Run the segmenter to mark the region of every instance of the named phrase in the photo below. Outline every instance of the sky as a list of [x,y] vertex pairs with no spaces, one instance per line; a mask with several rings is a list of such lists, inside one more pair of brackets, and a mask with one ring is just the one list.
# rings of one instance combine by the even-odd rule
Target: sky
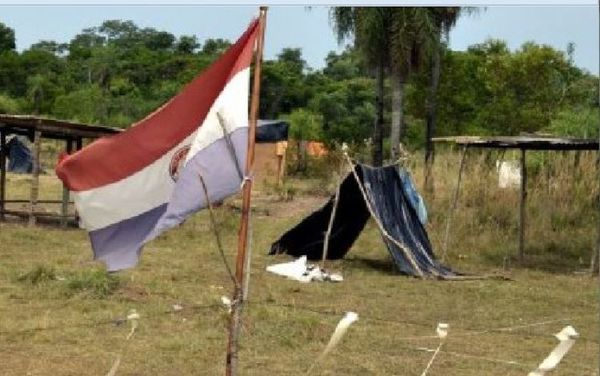
[[[241,34],[252,18],[258,11],[256,6],[178,6],[156,5],[134,6],[75,6],[71,5],[55,6],[18,6],[0,5],[0,21],[15,30],[18,50],[22,50],[41,40],[52,40],[66,43],[84,28],[97,26],[107,19],[133,20],[139,27],[152,27],[178,35],[196,35],[200,41],[209,38],[222,38],[234,40]],[[464,50],[470,45],[483,42],[489,38],[505,40],[513,51],[526,41],[547,44],[564,51],[569,42],[575,43],[574,61],[576,65],[598,75],[599,71],[599,21],[597,6],[490,6],[476,14],[461,18],[450,35],[450,47],[455,50]],[[267,59],[273,58],[285,47],[301,48],[305,59],[310,67],[318,69],[323,67],[325,56],[331,51],[341,51],[344,47],[339,45],[331,27],[327,8],[322,6],[271,6],[269,10],[265,43],[265,55]]]

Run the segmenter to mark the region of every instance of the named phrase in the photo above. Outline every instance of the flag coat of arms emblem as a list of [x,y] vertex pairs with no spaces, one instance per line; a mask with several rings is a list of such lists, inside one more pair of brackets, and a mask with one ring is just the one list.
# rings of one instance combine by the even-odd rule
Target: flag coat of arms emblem
[[254,21],[240,38],[222,56],[167,103],[120,134],[99,139],[78,152],[63,159],[56,167],[57,175],[73,193],[76,207],[82,224],[89,234],[95,258],[104,261],[111,272],[135,266],[144,243],[154,238],[164,231],[183,222],[187,216],[207,205],[200,178],[206,183],[209,201],[221,200],[239,191],[242,181],[248,141],[248,112],[249,72],[258,31],[258,21]]

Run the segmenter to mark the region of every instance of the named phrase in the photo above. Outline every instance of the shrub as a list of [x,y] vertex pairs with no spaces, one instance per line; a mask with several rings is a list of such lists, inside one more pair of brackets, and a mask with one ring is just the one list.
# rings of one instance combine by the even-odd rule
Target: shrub
[[90,271],[84,271],[76,275],[69,278],[67,282],[67,289],[71,294],[78,293],[83,293],[94,298],[106,298],[116,291],[121,286],[121,281],[116,275],[110,274],[104,270],[92,270]]

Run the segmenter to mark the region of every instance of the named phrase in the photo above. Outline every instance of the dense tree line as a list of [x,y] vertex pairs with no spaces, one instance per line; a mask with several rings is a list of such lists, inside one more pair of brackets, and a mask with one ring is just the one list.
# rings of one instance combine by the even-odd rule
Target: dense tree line
[[[298,138],[323,140],[328,143],[340,142],[361,143],[373,136],[373,124],[380,123],[381,137],[389,140],[393,125],[402,127],[397,137],[412,148],[425,145],[427,132],[435,131],[435,135],[478,134],[514,135],[523,132],[541,132],[580,137],[595,137],[600,125],[598,114],[598,78],[575,66],[572,59],[575,46],[569,45],[564,53],[549,46],[527,43],[511,52],[504,41],[489,40],[463,51],[449,51],[443,31],[456,20],[451,18],[440,21],[429,43],[417,31],[403,30],[401,36],[412,40],[410,47],[375,45],[355,37],[342,53],[329,53],[322,69],[314,70],[307,66],[300,49],[284,48],[275,59],[264,61],[260,113],[262,118],[288,118],[292,124],[292,135]],[[85,29],[68,43],[41,41],[20,52],[16,52],[14,31],[0,23],[0,112],[17,113],[35,113],[63,119],[124,127],[143,117],[178,92],[182,86],[216,59],[231,43],[225,40],[211,39],[200,42],[193,36],[176,37],[170,33],[150,28],[141,28],[130,21],[109,20],[96,27]],[[417,47],[431,44],[439,54],[421,54]],[[413,22],[424,14],[395,14]],[[340,35],[347,36],[354,26],[342,23]],[[435,128],[428,127],[433,109],[437,124]],[[371,56],[364,52],[367,47],[383,54]],[[373,22],[366,15],[352,22]],[[401,109],[398,108],[398,87],[401,87]],[[437,65],[439,77],[435,83],[432,79]],[[385,155],[389,155],[389,141],[385,141]],[[380,59],[385,62],[378,71]]]

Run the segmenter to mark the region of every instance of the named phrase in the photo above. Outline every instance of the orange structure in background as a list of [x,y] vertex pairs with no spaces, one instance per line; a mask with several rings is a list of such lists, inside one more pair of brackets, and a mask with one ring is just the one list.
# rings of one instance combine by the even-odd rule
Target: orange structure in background
[[312,157],[322,157],[327,155],[328,151],[324,143],[316,141],[307,141],[306,146],[307,154]]

